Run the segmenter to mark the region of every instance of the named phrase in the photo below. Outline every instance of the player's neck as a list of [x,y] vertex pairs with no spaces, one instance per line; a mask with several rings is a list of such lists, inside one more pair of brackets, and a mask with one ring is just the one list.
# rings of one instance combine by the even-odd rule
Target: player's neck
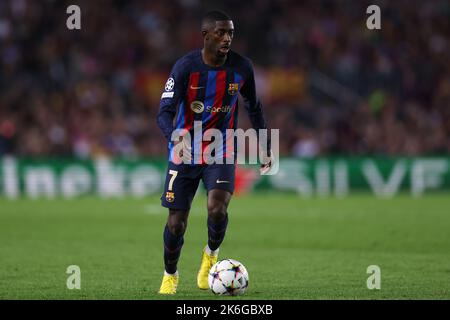
[[219,67],[225,64],[227,58],[226,54],[225,56],[219,56],[213,53],[208,52],[203,48],[201,51],[202,57],[205,64],[212,67]]

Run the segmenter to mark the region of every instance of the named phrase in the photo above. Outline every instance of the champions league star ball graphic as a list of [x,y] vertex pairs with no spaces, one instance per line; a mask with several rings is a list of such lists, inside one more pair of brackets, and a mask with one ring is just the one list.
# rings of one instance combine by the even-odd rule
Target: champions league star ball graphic
[[218,262],[211,267],[208,280],[209,286],[213,293],[219,295],[228,295],[235,296],[243,294],[246,290],[248,286],[249,280],[249,276],[247,271],[244,265],[238,261],[231,259],[225,259]]

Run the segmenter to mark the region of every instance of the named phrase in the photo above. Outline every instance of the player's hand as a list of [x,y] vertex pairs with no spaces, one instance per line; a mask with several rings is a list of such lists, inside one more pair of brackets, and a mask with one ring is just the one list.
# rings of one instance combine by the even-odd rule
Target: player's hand
[[[178,144],[182,143],[183,138],[181,136],[178,141],[174,142],[174,146],[175,148]],[[183,149],[185,148],[182,148],[178,153],[178,155],[181,159],[183,156]]]
[[174,143],[174,146],[176,146],[180,144],[182,144],[183,145],[178,148],[180,148],[178,153],[177,155],[179,158],[179,162],[187,163],[191,163],[192,158],[191,153],[191,147],[181,135],[178,141]]
[[273,154],[272,150],[269,150],[269,154],[261,161],[262,163],[260,169],[260,174],[263,175],[267,174],[270,170],[275,160],[273,156]]

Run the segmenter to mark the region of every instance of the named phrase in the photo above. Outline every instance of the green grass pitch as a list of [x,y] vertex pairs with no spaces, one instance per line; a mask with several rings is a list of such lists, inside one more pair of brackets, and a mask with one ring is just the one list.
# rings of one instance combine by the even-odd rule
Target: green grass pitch
[[[418,199],[405,195],[390,199],[381,200],[369,195],[355,195],[342,199],[303,199],[293,195],[261,194],[253,196],[233,198],[229,210],[230,220],[226,238],[221,248],[220,258],[233,258],[242,262],[248,269],[250,276],[250,285],[245,295],[240,297],[219,297],[196,288],[196,275],[203,247],[207,240],[205,196],[198,196],[194,201],[179,265],[180,281],[177,295],[168,297],[157,294],[163,272],[162,251],[162,234],[167,210],[161,208],[157,197],[144,199],[104,200],[97,198],[86,198],[74,200],[0,200],[0,299],[450,299],[450,198],[449,194],[431,195]],[[68,265],[78,265],[81,269],[81,290],[69,290],[66,286]],[[366,285],[368,265],[378,265],[381,269],[381,290],[369,290]]]

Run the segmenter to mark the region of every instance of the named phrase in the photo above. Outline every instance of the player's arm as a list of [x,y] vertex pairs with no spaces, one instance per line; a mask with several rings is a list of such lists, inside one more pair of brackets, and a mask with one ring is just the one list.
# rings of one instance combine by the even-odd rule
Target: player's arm
[[185,69],[179,60],[174,66],[166,83],[161,97],[158,115],[157,116],[157,123],[166,138],[169,140],[174,129],[174,120],[177,110],[178,105],[185,93],[186,84]]
[[[243,98],[245,108],[248,114],[251,123],[253,128],[257,131],[259,139],[259,129],[267,129],[267,126],[264,115],[262,105],[256,93],[256,87],[255,83],[254,72],[252,64],[249,61],[247,69],[247,77],[243,86],[240,92]],[[268,171],[273,163],[271,151],[271,145],[270,136],[271,135],[267,134],[267,147],[269,159],[265,160],[261,166],[261,170],[263,173]]]
[[253,67],[249,61],[249,65],[247,67],[247,76],[243,86],[240,92],[243,98],[245,108],[247,112],[251,122],[253,128],[258,131],[260,129],[266,129],[267,127],[266,122],[264,118],[263,112],[262,105],[256,94],[255,82],[254,75]]

